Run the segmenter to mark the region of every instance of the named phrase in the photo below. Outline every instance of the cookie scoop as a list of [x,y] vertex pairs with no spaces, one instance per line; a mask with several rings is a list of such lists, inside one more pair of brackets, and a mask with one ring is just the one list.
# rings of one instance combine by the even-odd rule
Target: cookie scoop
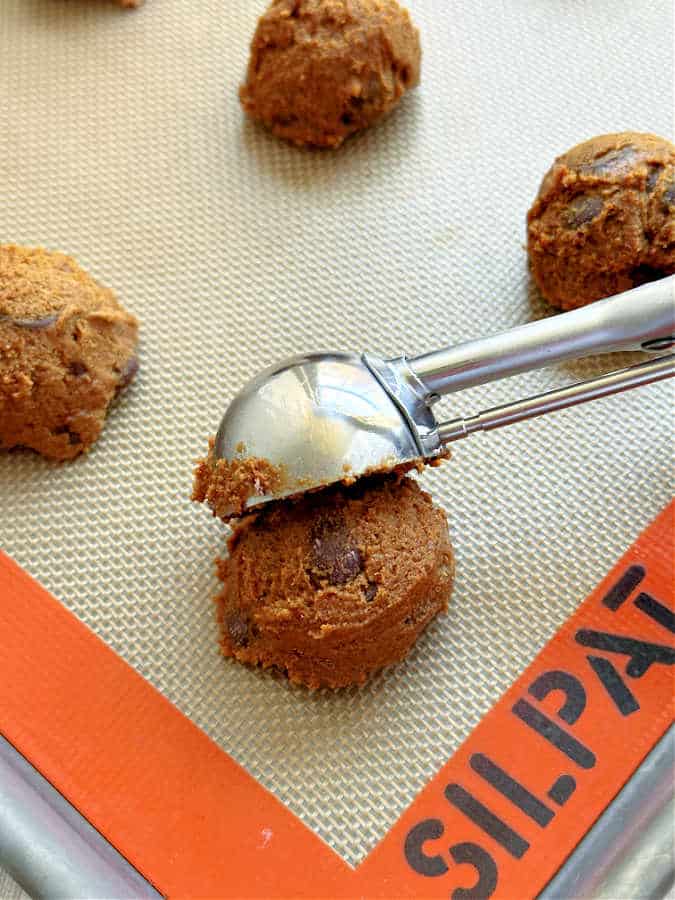
[[675,331],[674,276],[596,303],[489,337],[474,340],[414,358],[381,359],[369,354],[326,353],[295,357],[265,371],[249,382],[231,402],[205,460],[198,465],[193,499],[207,502],[216,514],[225,520],[268,502],[341,482],[351,483],[363,475],[435,464],[447,454],[447,445],[478,431],[486,431],[675,375],[675,355],[667,355],[586,381],[447,422],[438,422],[432,408],[440,396],[516,374],[584,356],[615,351],[639,350],[657,353],[673,346]]

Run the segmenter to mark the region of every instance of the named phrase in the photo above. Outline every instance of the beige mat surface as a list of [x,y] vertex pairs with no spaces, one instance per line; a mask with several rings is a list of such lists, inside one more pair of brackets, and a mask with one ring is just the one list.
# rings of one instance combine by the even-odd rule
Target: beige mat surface
[[[24,452],[0,455],[0,545],[354,865],[360,861],[485,712],[668,499],[672,491],[672,386],[663,384],[458,444],[452,462],[423,479],[448,512],[459,564],[451,612],[431,626],[407,662],[377,677],[363,690],[313,694],[219,658],[211,597],[216,587],[212,559],[224,546],[225,528],[189,501],[192,465],[234,393],[259,368],[293,353],[320,348],[411,354],[515,325],[545,312],[529,284],[524,249],[524,217],[543,173],[557,153],[594,133],[630,129],[673,135],[672,6],[667,0],[569,0],[409,0],[423,35],[423,84],[384,125],[350,142],[338,153],[300,152],[244,121],[236,98],[250,37],[263,3],[252,0],[150,0],[136,13],[91,0],[0,0],[0,239],[67,250],[116,292],[143,321],[141,376],[111,415],[104,437],[87,458],[59,467]],[[542,371],[455,397],[451,409],[464,413],[629,362],[626,355]]]
[[28,896],[14,880],[5,871],[0,871],[0,897],[3,900],[27,900]]

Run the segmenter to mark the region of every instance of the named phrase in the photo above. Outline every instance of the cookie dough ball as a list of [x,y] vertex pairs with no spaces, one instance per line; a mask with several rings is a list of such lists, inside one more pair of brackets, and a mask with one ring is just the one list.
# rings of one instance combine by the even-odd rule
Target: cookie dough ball
[[425,626],[447,606],[453,583],[454,565],[446,518],[412,479],[362,480],[349,489],[337,488],[306,496],[297,502],[280,503],[257,517],[244,520],[229,542],[230,557],[217,564],[224,587],[217,599],[223,653],[242,662],[285,670],[291,680],[315,688],[336,688],[364,682],[370,673],[404,658]]
[[135,351],[138,327],[137,320],[122,308],[112,291],[100,285],[69,257],[60,253],[9,245],[0,245],[0,449],[21,446],[31,448],[51,459],[64,460],[76,457],[98,438],[109,406],[114,396],[132,380],[138,367]]
[[419,34],[408,14],[395,0],[275,0],[260,20],[252,42],[247,80],[239,92],[243,108],[251,117],[264,123],[278,136],[299,145],[336,148],[350,135],[373,124],[391,111],[406,91],[416,86],[419,80],[421,56]]
[[629,289],[647,280],[675,272],[675,147],[668,141],[655,135],[626,132],[597,137],[575,147],[557,159],[543,180],[539,193],[528,215],[528,251],[534,277],[543,295],[555,306],[568,309]]

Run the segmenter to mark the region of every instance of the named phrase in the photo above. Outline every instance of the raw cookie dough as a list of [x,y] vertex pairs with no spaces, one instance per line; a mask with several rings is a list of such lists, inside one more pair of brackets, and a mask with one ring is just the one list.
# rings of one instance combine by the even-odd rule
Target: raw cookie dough
[[[198,502],[205,502],[211,509],[214,515],[226,521],[239,517],[261,505],[257,498],[272,496],[279,498],[293,499],[302,494],[322,489],[328,485],[311,483],[306,479],[293,479],[289,477],[285,466],[276,466],[269,459],[243,456],[228,460],[215,458],[215,440],[212,436],[209,440],[208,455],[196,463],[191,500]],[[380,466],[371,468],[361,475],[355,476],[349,467],[345,467],[344,476],[340,483],[344,486],[352,485],[359,477],[377,475],[394,474],[401,476],[415,469],[420,472],[427,466],[434,468],[450,457],[450,452],[445,448],[432,458],[412,460],[397,464],[392,460],[383,460]]]
[[391,477],[384,479],[363,479],[350,488],[339,487],[276,505],[242,522],[229,542],[229,558],[217,562],[223,589],[216,599],[224,654],[240,661],[286,671],[291,680],[315,688],[336,688],[364,682],[370,673],[404,658],[425,626],[447,606],[453,584],[454,564],[446,518],[412,479]]
[[216,458],[214,452],[215,439],[210,437],[208,457],[199,461],[195,470],[192,500],[198,502],[207,502],[215,515],[225,520],[240,516],[246,511],[246,503],[250,498],[280,491],[284,486],[284,472],[265,459],[249,458],[235,459],[231,461]]
[[575,147],[557,159],[543,180],[538,196],[528,215],[528,250],[533,274],[542,293],[555,307],[570,309],[631,288],[647,280],[675,272],[675,145],[656,135],[626,132],[596,137]]
[[373,124],[391,111],[406,91],[416,86],[420,75],[421,51],[418,32],[406,11],[394,0],[275,0],[260,20],[252,42],[247,79],[240,91],[241,102],[247,114],[268,126],[274,134],[295,144],[337,148],[350,135]]
[[9,245],[0,245],[0,450],[20,446],[32,448],[48,458],[59,460],[72,459],[85,450],[99,437],[110,402],[116,394],[132,380],[138,367],[136,352],[138,321],[122,308],[112,291],[100,285],[69,257],[60,253]]

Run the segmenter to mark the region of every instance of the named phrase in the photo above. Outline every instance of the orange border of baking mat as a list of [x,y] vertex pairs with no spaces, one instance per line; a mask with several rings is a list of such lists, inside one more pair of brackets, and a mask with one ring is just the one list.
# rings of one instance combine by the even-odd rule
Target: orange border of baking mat
[[0,551],[0,731],[160,892],[169,897],[465,897],[527,898],[538,894],[669,726],[673,717],[672,614],[675,504],[671,502],[565,624],[408,809],[385,838],[355,871],[34,580]]

